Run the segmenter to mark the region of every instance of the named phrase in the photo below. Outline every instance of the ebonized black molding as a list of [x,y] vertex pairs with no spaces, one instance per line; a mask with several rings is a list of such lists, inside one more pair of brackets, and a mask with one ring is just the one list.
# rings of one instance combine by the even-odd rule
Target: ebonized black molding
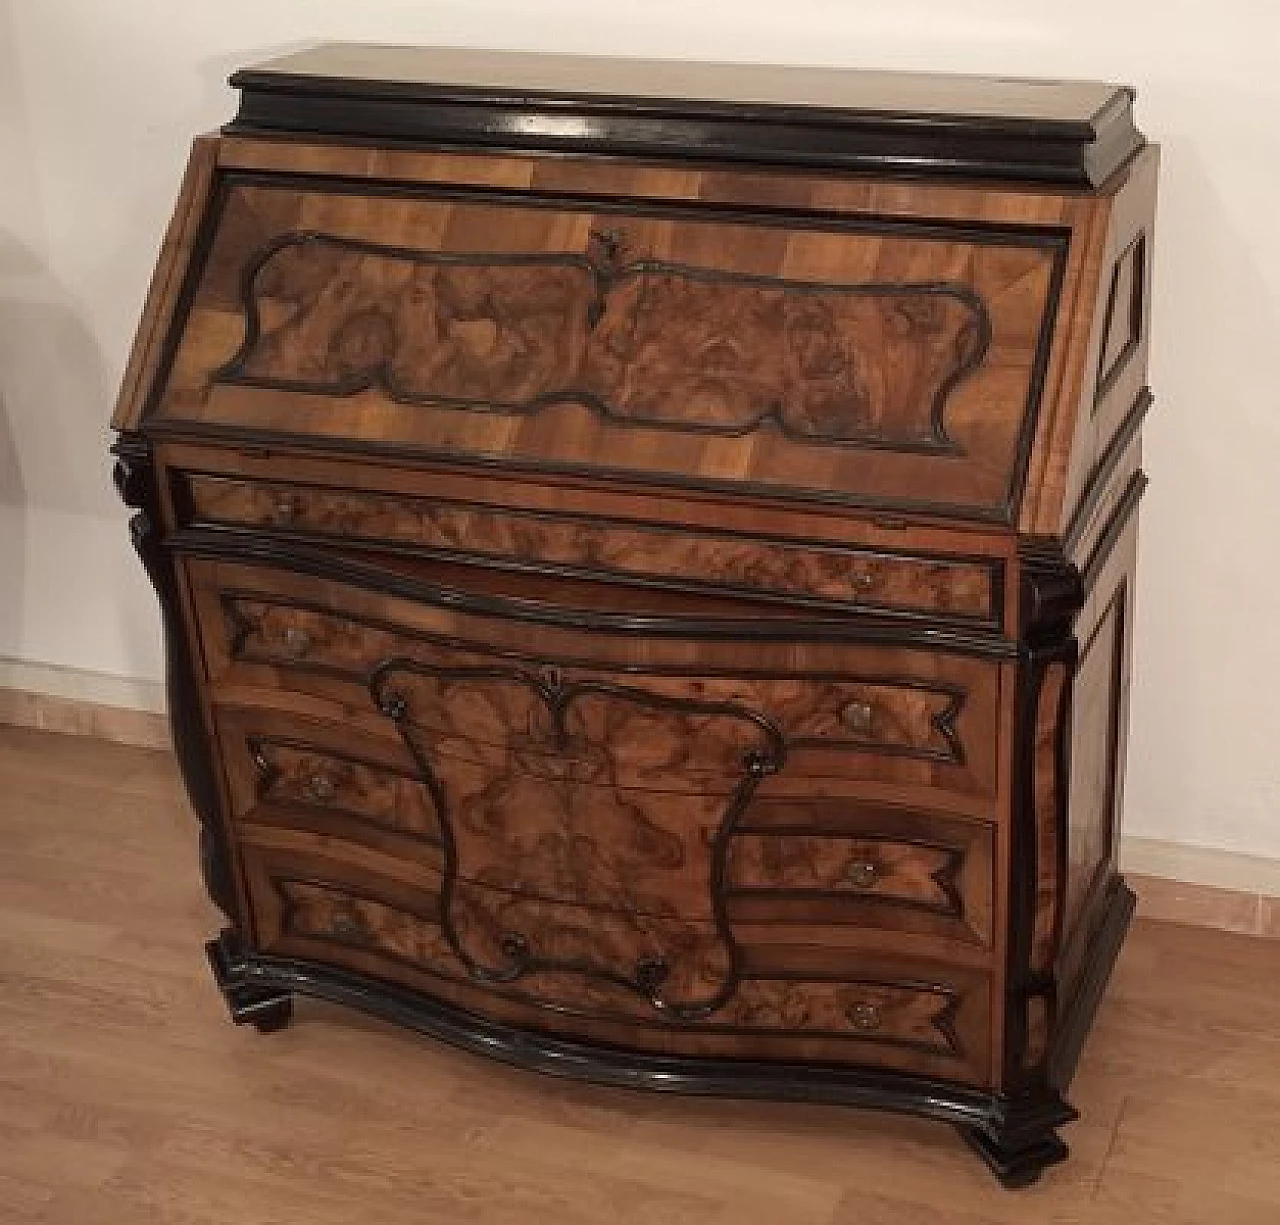
[[[447,80],[449,52],[434,52],[441,67],[429,66],[420,80],[342,76],[330,66],[317,76],[304,59],[241,70],[229,82],[242,93],[238,116],[223,130],[238,135],[321,137],[422,147],[457,147],[599,154],[699,161],[728,160],[768,165],[866,171],[884,175],[1007,178],[1062,185],[1097,186],[1144,144],[1132,121],[1133,90],[1115,86],[1094,114],[1026,115],[968,110],[959,96],[951,111],[931,105],[838,104],[798,96],[792,101],[756,88],[761,72],[745,66],[692,65],[704,75],[733,71],[739,80],[737,99],[659,96],[578,86],[480,84]],[[508,55],[491,79],[510,81],[521,57]],[[794,69],[791,79],[802,82],[807,70]],[[856,84],[860,73],[844,75]]]
[[205,726],[187,634],[180,604],[176,563],[171,553],[163,547],[158,481],[150,445],[137,433],[123,433],[111,449],[117,460],[113,478],[123,502],[136,511],[130,521],[130,537],[156,592],[161,608],[166,648],[167,704],[175,751],[189,800],[201,825],[200,844],[203,878],[211,899],[234,924],[243,923],[233,861],[221,815],[221,802],[209,736]]
[[382,594],[423,601],[477,615],[497,616],[578,629],[597,629],[668,637],[731,638],[759,641],[847,641],[912,646],[991,658],[1015,658],[1017,645],[999,636],[885,623],[872,617],[788,622],[765,619],[692,619],[658,615],[607,613],[549,605],[533,600],[482,596],[403,577],[322,548],[312,549],[244,531],[188,529],[171,533],[164,546],[186,556],[272,566],[358,586]]
[[1071,515],[1065,532],[1064,549],[1068,554],[1073,552],[1083,535],[1117,468],[1130,444],[1137,435],[1154,401],[1150,388],[1143,386],[1090,473],[1078,502]]
[[895,1111],[955,1125],[1007,1186],[1023,1186],[1067,1152],[1053,1130],[1077,1117],[1055,1092],[1009,1097],[954,1083],[867,1068],[652,1055],[561,1039],[511,1027],[381,981],[332,966],[253,952],[228,930],[207,947],[216,982],[227,999],[234,1021],[275,1029],[287,1019],[289,998],[295,993],[354,1007],[472,1052],[554,1076],[621,1087],[706,1096],[845,1105]]

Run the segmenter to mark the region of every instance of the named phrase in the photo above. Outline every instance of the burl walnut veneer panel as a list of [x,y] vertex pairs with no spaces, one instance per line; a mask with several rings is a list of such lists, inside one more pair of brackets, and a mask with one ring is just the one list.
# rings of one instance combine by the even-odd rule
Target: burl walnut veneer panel
[[1004,1183],[1019,1186],[1065,1156],[1066,1089],[1134,906],[1115,861],[1121,812],[1150,312],[1157,157],[1132,124],[1133,91],[1115,86],[333,46],[242,71],[234,123],[197,141],[117,403],[117,480],[164,614],[175,747],[201,827],[201,870],[229,925],[207,951],[234,1018],[266,1031],[284,1026],[299,992],[359,1006],[466,1048],[544,1072],[654,1089],[833,1102],[911,1112],[954,1124]]

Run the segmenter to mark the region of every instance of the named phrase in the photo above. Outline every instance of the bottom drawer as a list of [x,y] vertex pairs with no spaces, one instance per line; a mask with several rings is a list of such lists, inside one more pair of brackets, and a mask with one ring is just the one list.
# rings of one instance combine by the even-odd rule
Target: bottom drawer
[[266,953],[330,962],[448,1000],[481,1014],[529,1028],[642,1050],[689,1054],[881,1065],[969,1083],[987,1083],[989,1045],[989,981],[980,973],[844,955],[817,944],[744,946],[716,925],[557,903],[445,878],[425,864],[406,864],[366,847],[336,846],[331,836],[242,826],[244,860],[260,949]]

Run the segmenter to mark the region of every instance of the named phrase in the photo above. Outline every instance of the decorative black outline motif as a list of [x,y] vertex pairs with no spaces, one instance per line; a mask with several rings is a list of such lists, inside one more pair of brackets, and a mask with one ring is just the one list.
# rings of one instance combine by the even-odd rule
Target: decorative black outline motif
[[[306,230],[277,235],[249,257],[242,272],[241,294],[246,330],[241,346],[229,360],[210,374],[210,382],[305,394],[348,397],[377,387],[393,402],[410,407],[432,407],[508,415],[533,415],[554,404],[577,403],[612,424],[722,437],[746,437],[769,425],[791,440],[812,445],[881,449],[904,453],[962,455],[966,452],[947,434],[943,420],[947,401],[958,383],[981,366],[991,345],[992,325],[983,299],[967,285],[947,282],[867,282],[848,284],[813,282],[710,269],[648,258],[621,261],[622,242],[609,231],[595,231],[591,237],[600,254],[494,254],[475,252],[434,252]],[[594,285],[596,296],[588,305],[587,328],[593,330],[605,313],[608,295],[626,280],[652,275],[779,290],[794,295],[838,294],[872,297],[946,297],[960,302],[972,315],[972,324],[960,330],[956,365],[941,379],[930,406],[930,433],[928,439],[902,440],[863,431],[840,436],[798,429],[789,422],[785,404],[777,403],[741,425],[719,425],[684,419],[633,416],[590,391],[572,387],[548,391],[522,403],[413,393],[398,386],[387,362],[334,382],[252,375],[245,370],[263,335],[256,287],[260,274],[279,253],[291,247],[313,248],[321,245],[374,257],[430,266],[469,267],[553,267],[582,270]]]
[[[483,470],[500,467],[534,473],[603,476],[668,488],[717,491],[825,505],[912,512],[1010,524],[1023,492],[1064,282],[1071,232],[1068,227],[869,215],[855,218],[832,212],[757,205],[660,201],[644,197],[615,197],[578,193],[553,194],[499,187],[473,188],[441,184],[411,186],[399,181],[238,170],[222,172],[216,179],[142,413],[149,437],[224,442],[275,449],[322,450],[331,454],[439,460]],[[367,197],[509,205],[532,209],[573,210],[664,219],[748,224],[844,234],[862,233],[1047,250],[1052,256],[1052,270],[1015,451],[1005,489],[996,502],[942,502],[899,495],[885,496],[735,478],[732,482],[677,473],[487,454],[476,451],[326,436],[161,416],[160,410],[189,319],[233,189],[253,187]]]
[[[1093,409],[1095,413],[1128,365],[1141,343],[1145,318],[1147,266],[1147,233],[1142,229],[1133,239],[1116,260],[1113,268],[1103,319]],[[1118,306],[1126,310],[1128,319],[1128,334],[1120,351],[1108,365],[1104,365],[1106,357],[1106,344]],[[1117,301],[1123,268],[1128,260],[1135,261],[1130,302],[1122,305]]]
[[[604,1009],[587,1010],[519,989],[519,977],[508,980],[478,980],[495,994],[560,1016],[593,1020],[611,1020],[645,1028],[686,1033],[730,1036],[745,1035],[794,1039],[817,1038],[865,1042],[919,1052],[937,1058],[962,1058],[965,1052],[955,1025],[962,1002],[961,992],[950,985],[926,979],[872,977],[838,977],[820,972],[742,973],[738,982],[752,981],[834,985],[852,988],[881,988],[939,997],[939,1009],[928,1019],[943,1041],[941,1045],[854,1027],[845,1030],[717,1023],[710,1017],[682,1017],[670,1011],[656,1012],[651,1020],[627,1012]],[[440,911],[430,912],[392,903],[368,890],[325,879],[271,873],[268,881],[280,901],[281,931],[296,938],[363,950],[420,974],[449,981],[469,981],[438,967],[385,947],[376,941],[376,934],[359,924],[347,933],[303,927],[295,921],[300,904],[289,892],[289,885],[302,885],[341,900],[369,903],[429,926],[440,926],[447,939]],[[610,974],[586,971],[635,992],[635,984]],[[562,965],[540,964],[528,972],[567,968]],[[471,980],[477,978],[463,962]]]
[[929,902],[899,895],[877,893],[874,889],[816,887],[760,884],[726,884],[726,895],[732,897],[756,897],[836,900],[896,906],[923,911],[964,922],[963,900],[959,891],[958,878],[967,850],[929,839],[882,833],[825,832],[811,828],[770,827],[749,829],[740,827],[734,832],[738,837],[773,838],[783,842],[798,837],[857,842],[870,842],[916,847],[942,853],[946,858],[929,876],[945,897],[945,902]]
[[[829,682],[872,688],[903,689],[944,696],[948,702],[941,710],[928,714],[929,724],[946,743],[946,750],[923,748],[870,739],[804,736],[787,739],[788,749],[864,751],[883,755],[930,761],[961,768],[967,764],[966,752],[955,725],[969,694],[961,686],[913,678],[829,672],[766,672],[752,669],[682,668],[558,658],[555,666],[637,675]],[[545,660],[520,652],[409,628],[392,622],[359,616],[304,600],[239,589],[223,589],[218,594],[228,632],[228,654],[237,661],[261,663],[363,683],[366,678],[363,672],[264,651],[260,656],[247,653],[246,646],[260,626],[240,605],[247,603],[269,605],[336,620],[449,649],[545,665]],[[582,616],[574,622],[580,630],[591,622]]]
[[272,789],[285,772],[269,754],[269,749],[283,749],[357,767],[372,773],[395,777],[416,784],[418,780],[411,774],[386,764],[291,737],[254,734],[245,737],[245,746],[258,777],[257,797],[259,801],[283,805],[300,806],[330,814],[436,848],[441,846],[440,840],[424,832],[398,826],[335,802],[341,798],[340,792],[334,803],[323,803],[296,797],[283,797],[272,795]]
[[[762,779],[783,769],[788,751],[781,731],[764,715],[737,704],[677,699],[639,689],[595,681],[564,681],[557,669],[544,666],[533,673],[516,667],[440,667],[395,657],[379,664],[368,677],[368,688],[378,710],[394,722],[434,802],[441,830],[444,859],[440,897],[440,926],[452,950],[474,979],[487,984],[512,982],[538,971],[559,970],[601,978],[640,994],[657,1011],[685,1021],[712,1015],[735,994],[741,973],[739,951],[730,928],[724,902],[725,851],[735,823]],[[710,998],[694,1003],[679,1003],[666,998],[662,990],[671,968],[664,959],[642,959],[630,975],[582,960],[539,958],[525,933],[504,932],[499,943],[506,963],[496,967],[483,965],[468,951],[453,922],[451,907],[460,870],[447,790],[435,774],[428,754],[416,733],[408,698],[394,687],[394,677],[406,673],[452,680],[490,680],[523,685],[544,703],[550,716],[557,747],[568,746],[567,712],[577,699],[592,694],[666,710],[679,710],[742,720],[755,726],[765,737],[766,748],[748,751],[742,763],[744,775],[736,787],[712,841],[709,894],[716,933],[727,953],[728,967],[723,984]]]

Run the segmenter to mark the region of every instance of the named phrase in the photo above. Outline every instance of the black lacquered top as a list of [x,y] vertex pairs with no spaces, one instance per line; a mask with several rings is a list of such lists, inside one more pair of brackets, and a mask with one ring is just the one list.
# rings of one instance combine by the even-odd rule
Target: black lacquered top
[[245,68],[230,79],[242,92],[241,109],[228,131],[406,143],[592,152],[866,170],[888,174],[996,177],[1087,186],[1101,183],[1144,143],[1132,124],[1133,89],[1104,83],[462,50],[330,44]]

